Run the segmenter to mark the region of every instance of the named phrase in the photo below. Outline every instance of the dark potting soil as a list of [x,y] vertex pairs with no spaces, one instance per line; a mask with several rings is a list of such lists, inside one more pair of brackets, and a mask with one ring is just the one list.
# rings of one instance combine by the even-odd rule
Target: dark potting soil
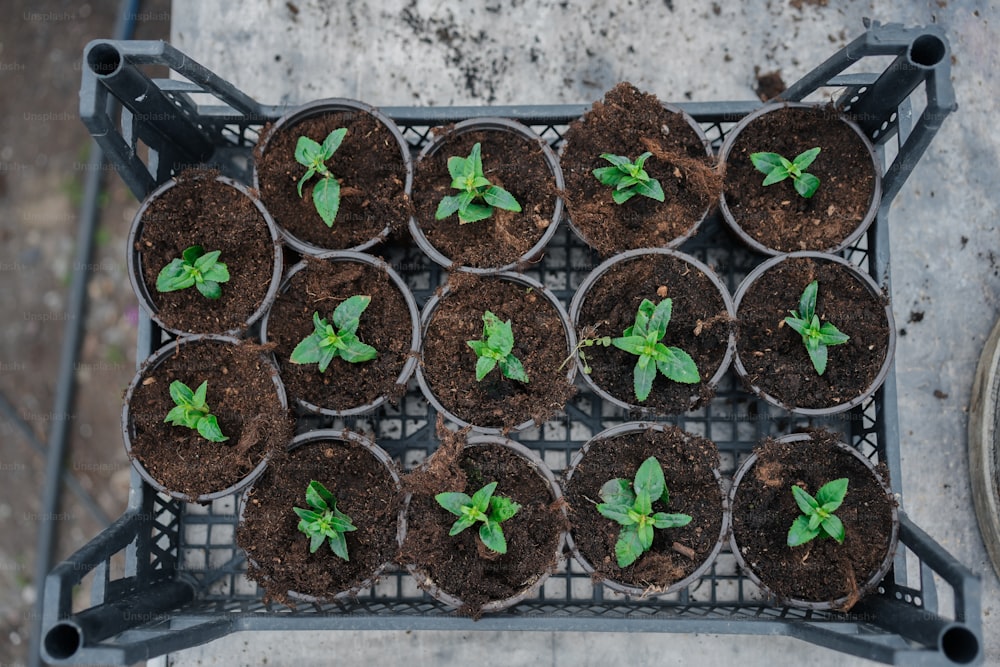
[[[769,439],[754,449],[759,458],[753,468],[742,479],[732,507],[734,536],[744,559],[765,584],[780,597],[827,603],[848,596],[845,610],[857,603],[859,591],[880,568],[890,543],[892,527],[892,502],[868,469],[851,455],[833,448],[838,437],[818,431],[811,441],[782,443]],[[787,547],[788,529],[800,514],[790,487],[797,483],[813,496],[824,483],[844,477],[849,479],[845,501],[834,514],[844,523],[846,536],[842,545],[830,538],[817,538],[799,547]],[[887,469],[881,463],[876,469],[888,484]]]
[[[275,355],[290,400],[301,399],[319,407],[334,410],[345,410],[369,404],[384,395],[393,400],[406,389],[396,383],[411,351],[412,324],[405,299],[386,273],[370,265],[354,262],[307,259],[307,267],[291,277],[288,289],[279,295],[268,318],[267,340],[276,344]],[[316,364],[301,365],[290,362],[291,353],[300,342],[314,331],[313,314],[317,312],[330,323],[333,310],[346,299],[356,295],[367,295],[373,298],[361,317],[357,334],[361,341],[378,349],[378,358],[367,362],[349,363],[337,356],[322,374]]]
[[645,255],[618,263],[601,276],[591,287],[586,296],[578,320],[579,337],[620,337],[626,328],[634,324],[637,311],[644,298],[656,304],[668,297],[672,299],[672,315],[662,343],[669,347],[677,347],[691,355],[699,371],[701,382],[697,384],[676,383],[658,372],[648,398],[639,405],[634,392],[634,370],[638,357],[614,347],[592,346],[583,350],[591,369],[590,378],[608,393],[624,402],[641,406],[656,414],[678,414],[706,403],[715,392],[708,383],[724,361],[733,324],[726,310],[725,303],[716,286],[707,276],[682,260],[664,255]]
[[[413,194],[416,218],[428,242],[456,264],[475,267],[500,267],[516,261],[536,244],[552,224],[557,192],[554,178],[538,144],[523,137],[506,131],[484,130],[450,136],[435,153],[417,162],[416,167]],[[441,200],[459,192],[452,188],[446,161],[452,156],[467,157],[476,142],[480,142],[484,175],[494,185],[502,187],[512,194],[523,210],[519,213],[495,209],[490,218],[461,225],[456,214],[442,220],[435,220],[435,213]]]
[[[149,205],[142,218],[143,229],[135,248],[140,256],[142,279],[158,310],[158,316],[171,328],[191,333],[222,333],[243,327],[246,321],[260,306],[266,296],[274,270],[274,245],[263,216],[251,200],[234,188],[214,180],[216,172],[187,171],[178,176],[178,185],[166,191]],[[217,300],[206,299],[195,287],[165,293],[157,292],[156,281],[161,269],[177,258],[181,258],[184,250],[193,245],[201,245],[206,252],[221,251],[219,261],[226,264],[231,280],[221,284],[222,296]]]
[[[443,442],[425,466],[409,475],[404,484],[412,494],[408,510],[408,531],[401,556],[403,561],[415,564],[438,588],[464,601],[461,613],[478,618],[487,602],[504,600],[524,591],[558,564],[558,550],[568,523],[561,509],[563,500],[555,500],[548,482],[538,474],[530,463],[512,451],[499,445],[465,446],[464,435],[444,433],[439,429]],[[516,515],[501,524],[509,549],[503,556],[487,552],[478,537],[478,525],[453,536],[448,534],[457,517],[441,507],[433,498],[438,492],[457,491],[471,495],[493,481],[499,482],[495,494],[509,498],[522,505]]]
[[[709,556],[719,541],[723,518],[723,493],[713,471],[719,468],[719,455],[715,444],[704,438],[692,435],[674,427],[667,427],[665,431],[648,430],[593,442],[564,486],[570,513],[571,532],[576,547],[593,567],[597,578],[606,578],[654,592],[663,590],[693,573]],[[689,514],[693,519],[687,526],[654,531],[653,547],[631,565],[620,569],[615,554],[615,547],[621,528],[619,524],[600,515],[595,508],[595,503],[601,502],[599,492],[604,483],[616,478],[632,480],[640,465],[650,456],[655,456],[662,466],[669,495],[669,505],[654,501],[653,511]]]
[[[765,246],[784,252],[803,250],[823,251],[833,249],[857,228],[869,210],[875,187],[875,177],[871,157],[864,143],[848,125],[839,121],[837,112],[830,108],[787,108],[768,113],[756,119],[742,131],[734,143],[724,166],[724,187],[727,204],[736,222],[746,233]],[[822,150],[807,171],[820,179],[820,185],[814,196],[806,200],[796,192],[791,178],[766,187],[762,186],[765,175],[755,169],[749,155],[755,152],[773,152],[792,160],[801,153],[817,146]]]
[[[248,576],[266,589],[266,598],[294,606],[295,600],[287,595],[289,591],[326,600],[360,586],[394,557],[398,548],[397,533],[401,496],[386,467],[366,449],[357,444],[334,440],[326,440],[302,445],[272,461],[260,479],[254,483],[237,532],[237,543],[246,553],[249,561]],[[309,553],[310,538],[297,529],[299,520],[292,507],[308,509],[304,492],[312,480],[320,481],[337,500],[337,508],[349,516],[358,530],[346,533],[349,561],[341,560],[325,542],[315,553]]]
[[[569,354],[563,321],[548,300],[528,287],[496,278],[481,278],[471,274],[452,274],[449,279],[450,292],[441,300],[425,332],[421,362],[424,376],[431,390],[443,406],[454,415],[476,426],[509,429],[530,420],[542,423],[558,412],[575,392],[573,384],[567,380],[567,366],[560,367]],[[488,309],[502,321],[511,320],[514,343],[512,354],[520,360],[529,379],[528,384],[504,377],[497,366],[481,381],[476,380],[475,370],[477,357],[466,341],[483,339],[483,315]]]
[[[194,497],[226,489],[251,472],[266,455],[283,450],[292,436],[293,424],[287,410],[281,406],[273,378],[273,369],[261,360],[261,347],[245,343],[237,345],[208,341],[190,343],[178,348],[179,352],[148,372],[132,394],[130,414],[134,429],[132,437],[132,455],[138,459],[152,476],[168,489]],[[179,379],[194,391],[204,381],[208,382],[206,401],[227,441],[216,444],[201,437],[196,430],[164,423],[164,418],[175,405],[169,394],[170,383]]]
[[[566,133],[560,161],[566,183],[566,200],[571,220],[590,245],[606,256],[632,248],[665,247],[688,234],[702,219],[721,191],[721,181],[700,137],[680,113],[668,112],[654,95],[642,93],[628,82],[622,82],[612,89],[581,118],[571,123]],[[665,194],[665,201],[661,202],[642,196],[636,196],[620,206],[613,201],[611,188],[600,183],[592,174],[595,169],[611,165],[599,155],[606,153],[625,156],[633,160],[646,151],[653,153],[643,166],[651,177],[658,180]]]
[[[886,297],[872,295],[863,284],[841,265],[809,258],[791,258],[768,270],[748,290],[739,305],[737,347],[739,357],[747,372],[746,380],[791,407],[806,408],[832,407],[853,399],[862,394],[875,379],[885,360],[890,334],[885,308]],[[784,318],[797,309],[802,292],[813,279],[818,281],[816,313],[822,322],[831,322],[850,338],[845,344],[829,346],[827,368],[822,377],[816,373],[800,335],[784,323]]]
[[[325,249],[348,249],[383,236],[386,227],[403,228],[411,215],[411,204],[405,193],[406,166],[398,144],[390,130],[371,115],[361,112],[337,112],[304,120],[290,127],[283,127],[272,134],[262,156],[260,143],[254,152],[261,198],[278,225],[300,240]],[[340,182],[340,206],[332,227],[328,227],[316,211],[312,199],[312,191],[319,177],[311,178],[303,187],[303,197],[298,196],[297,183],[307,170],[293,158],[299,136],[307,136],[321,144],[331,131],[346,127],[348,131],[340,146],[326,165]],[[265,128],[261,136],[267,137],[270,128]]]

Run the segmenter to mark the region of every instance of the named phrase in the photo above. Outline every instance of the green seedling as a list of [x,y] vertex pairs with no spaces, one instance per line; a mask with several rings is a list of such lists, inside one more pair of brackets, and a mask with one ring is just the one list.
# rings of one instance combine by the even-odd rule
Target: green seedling
[[514,343],[511,320],[504,322],[491,312],[487,310],[483,316],[483,340],[471,340],[466,342],[477,355],[476,374],[477,381],[482,381],[495,367],[499,366],[501,374],[510,379],[529,384],[529,379],[520,360],[512,354]]
[[624,331],[622,337],[613,339],[612,344],[616,347],[639,357],[634,370],[634,392],[637,400],[644,401],[649,395],[657,370],[670,380],[680,383],[691,384],[700,382],[700,376],[696,365],[690,355],[677,347],[668,347],[660,342],[664,337],[672,312],[672,299],[666,298],[656,305],[647,299],[643,299],[637,313],[635,323]]
[[341,144],[347,132],[347,128],[341,128],[331,132],[321,144],[305,136],[298,137],[294,156],[296,161],[308,169],[298,183],[298,195],[303,198],[303,185],[317,173],[321,178],[313,187],[312,196],[314,207],[326,225],[331,228],[339,209],[340,199],[340,183],[324,163],[330,159]]
[[792,316],[784,318],[784,322],[801,335],[805,346],[815,369],[819,375],[823,375],[827,367],[828,355],[828,346],[843,344],[851,338],[847,335],[842,333],[830,322],[821,323],[815,311],[818,288],[818,281],[812,281],[805,289],[801,297],[798,311],[792,311]]
[[209,299],[219,299],[222,293],[220,283],[229,282],[230,276],[226,264],[218,261],[221,251],[205,252],[201,245],[193,245],[183,251],[182,258],[175,258],[159,272],[156,282],[157,292],[171,292],[195,286],[202,295]]
[[334,358],[339,357],[350,363],[359,363],[376,358],[378,353],[375,348],[360,341],[356,334],[360,316],[368,306],[372,296],[362,295],[355,295],[342,302],[333,312],[331,324],[320,318],[318,311],[313,314],[314,331],[297,345],[290,356],[290,362],[298,364],[317,364],[321,373],[325,371]]
[[803,198],[811,198],[817,190],[821,181],[814,175],[803,171],[813,163],[820,151],[820,147],[815,147],[800,154],[791,161],[776,153],[760,152],[750,154],[751,161],[756,169],[766,175],[762,185],[767,186],[780,182],[790,177],[793,179],[795,189]]
[[601,337],[587,337],[580,339],[573,351],[562,363],[557,370],[561,371],[573,358],[577,353],[583,366],[582,370],[585,374],[589,375],[592,371],[583,348],[595,346],[609,347],[612,343],[612,338],[609,336]]
[[847,491],[848,478],[840,478],[824,484],[818,491],[815,498],[798,485],[793,485],[791,489],[795,500],[802,514],[794,520],[788,532],[787,545],[793,547],[802,545],[821,535],[831,537],[842,544],[845,538],[845,529],[840,519],[832,513],[841,506]]
[[600,497],[604,502],[596,505],[597,512],[622,526],[615,549],[618,566],[623,568],[630,565],[651,548],[655,529],[664,529],[687,526],[693,518],[685,514],[669,514],[662,512],[653,512],[652,503],[660,500],[665,507],[669,502],[669,494],[661,465],[655,457],[649,457],[641,464],[632,481],[619,478],[605,482],[600,491]]
[[643,167],[645,162],[653,154],[649,152],[643,152],[633,163],[625,156],[620,156],[607,153],[602,154],[601,158],[610,162],[613,166],[595,169],[592,173],[603,185],[613,187],[612,197],[616,204],[621,205],[636,195],[642,195],[660,202],[665,201],[665,196],[659,181],[650,177]]
[[215,415],[210,414],[210,409],[206,402],[208,382],[204,380],[194,392],[182,381],[176,380],[171,383],[169,390],[170,395],[175,404],[165,417],[164,422],[176,426],[183,426],[197,430],[200,435],[211,442],[223,442],[229,439],[222,434]]
[[484,176],[480,143],[475,143],[468,158],[456,156],[449,157],[447,164],[452,181],[451,187],[461,191],[460,194],[447,196],[441,200],[435,214],[436,220],[442,220],[458,212],[460,225],[489,218],[496,208],[520,213],[522,207],[507,190],[493,184]]
[[434,499],[446,510],[459,517],[451,527],[449,535],[454,536],[479,522],[483,524],[479,529],[479,538],[488,549],[496,553],[503,554],[507,553],[507,542],[500,524],[515,515],[520,508],[519,504],[505,497],[493,495],[498,482],[491,482],[478,491],[471,497],[461,492],[448,492],[437,494]]
[[311,480],[306,489],[306,501],[310,509],[292,508],[299,518],[298,530],[310,537],[310,553],[315,553],[326,540],[334,554],[345,561],[349,561],[345,533],[357,530],[351,518],[336,508],[336,499],[319,481]]

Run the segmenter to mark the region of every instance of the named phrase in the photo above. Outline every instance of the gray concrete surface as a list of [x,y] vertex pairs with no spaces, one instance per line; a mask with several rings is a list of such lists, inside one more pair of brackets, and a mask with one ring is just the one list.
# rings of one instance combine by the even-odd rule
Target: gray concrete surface
[[[989,195],[1000,189],[996,166],[1000,142],[992,126],[995,100],[999,99],[997,31],[986,2],[967,0],[898,1],[784,0],[738,4],[698,0],[555,2],[392,0],[331,2],[250,0],[236,4],[173,0],[172,43],[262,102],[291,104],[334,95],[360,98],[376,105],[431,105],[590,102],[623,78],[670,101],[753,99],[754,69],[777,70],[790,83],[862,31],[862,16],[914,25],[936,22],[946,26],[954,57],[953,75],[960,108],[947,122],[892,208],[893,303],[901,335],[897,350],[904,507],[913,519],[982,579],[986,664],[1000,664],[999,584],[981,543],[970,497],[966,449],[966,424],[973,373],[984,341],[1000,310],[1000,237],[997,232],[997,204]],[[618,664],[634,651],[633,664],[721,664],[768,665],[777,660],[813,665],[863,664],[838,654],[786,638],[608,634],[384,633],[302,633],[291,647],[273,648],[274,636],[241,634],[169,657],[172,665],[259,664],[264,656],[277,663],[326,664],[332,656],[348,664]]]

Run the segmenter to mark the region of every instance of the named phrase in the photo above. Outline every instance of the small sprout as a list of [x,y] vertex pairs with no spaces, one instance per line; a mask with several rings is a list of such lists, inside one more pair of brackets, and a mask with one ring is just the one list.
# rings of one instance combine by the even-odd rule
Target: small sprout
[[375,348],[360,341],[356,334],[359,324],[359,318],[371,301],[371,296],[355,295],[342,302],[333,312],[332,325],[320,317],[318,311],[313,314],[314,331],[297,345],[290,356],[290,362],[298,364],[307,364],[318,363],[320,373],[325,371],[334,358],[339,357],[350,363],[358,363],[371,360],[377,357],[378,352]]
[[171,292],[195,286],[202,295],[213,300],[220,298],[222,291],[219,283],[229,282],[230,277],[226,264],[218,261],[221,251],[205,252],[201,245],[193,245],[183,251],[182,258],[175,258],[158,273],[155,289],[160,292]]
[[334,220],[339,209],[340,199],[340,183],[324,164],[330,159],[341,144],[347,132],[347,128],[341,128],[331,132],[321,144],[303,135],[298,138],[294,156],[296,161],[308,169],[298,183],[298,195],[303,198],[302,190],[305,183],[317,173],[322,177],[314,186],[312,196],[315,209],[328,227],[332,227]]
[[680,383],[691,384],[700,382],[700,376],[695,363],[688,353],[676,347],[668,347],[659,341],[664,337],[672,312],[672,300],[668,297],[656,305],[644,298],[639,307],[634,324],[623,332],[623,337],[613,339],[612,343],[615,347],[640,357],[634,369],[634,390],[637,400],[644,401],[649,395],[657,370],[670,380]]
[[583,338],[578,342],[573,351],[562,363],[556,371],[561,371],[573,358],[577,353],[583,365],[583,372],[589,376],[592,370],[588,363],[586,355],[583,350],[584,347],[591,347],[595,345],[606,347],[611,346],[612,340],[610,336],[605,336],[601,337],[589,337]]
[[479,529],[480,540],[489,550],[504,555],[507,551],[507,543],[500,524],[515,515],[520,508],[519,504],[505,497],[493,495],[498,482],[491,482],[478,491],[470,498],[467,494],[459,492],[448,492],[437,494],[434,499],[445,509],[460,518],[452,525],[449,535],[454,536],[478,522],[483,522]]
[[843,344],[851,338],[842,333],[831,322],[826,322],[821,325],[819,318],[815,313],[816,302],[818,290],[818,281],[812,281],[805,289],[801,297],[798,311],[792,311],[792,316],[784,318],[784,322],[801,335],[806,348],[815,369],[819,375],[823,375],[827,367],[828,353],[827,346]]
[[298,530],[310,537],[310,553],[315,553],[326,540],[334,554],[345,561],[349,561],[346,540],[344,533],[356,530],[351,518],[336,508],[336,499],[319,481],[311,480],[306,489],[306,501],[311,509],[292,508],[299,518]]
[[490,311],[486,311],[483,316],[483,340],[471,340],[466,342],[477,355],[476,378],[479,382],[498,365],[504,377],[525,383],[529,383],[529,379],[519,359],[512,354],[514,343],[511,320],[503,322]]
[[655,457],[649,457],[640,466],[633,481],[619,478],[605,482],[600,491],[600,496],[604,502],[596,505],[597,512],[622,526],[615,548],[618,565],[623,568],[630,565],[651,548],[654,535],[653,530],[687,526],[693,518],[685,514],[653,513],[652,503],[660,499],[665,507],[669,502],[669,495],[661,465]]
[[800,154],[791,161],[776,153],[760,152],[750,154],[750,158],[755,168],[766,175],[762,185],[767,186],[783,181],[789,177],[793,179],[795,190],[804,198],[811,198],[817,190],[821,181],[815,176],[803,171],[810,166],[820,152],[820,147],[815,147]]
[[793,547],[802,545],[821,535],[829,536],[842,544],[845,537],[845,529],[840,519],[832,513],[841,506],[847,491],[848,478],[840,478],[824,484],[818,491],[815,498],[798,485],[793,485],[791,489],[796,503],[803,514],[796,518],[790,527],[787,538],[787,546]]
[[181,381],[176,380],[171,383],[169,390],[170,395],[176,406],[167,413],[164,422],[176,426],[184,426],[197,430],[200,435],[211,442],[223,442],[229,439],[222,434],[215,415],[210,414],[210,409],[206,402],[208,384],[206,380],[194,391]]
[[612,197],[616,204],[621,205],[636,195],[642,195],[660,202],[665,201],[665,196],[659,181],[650,177],[643,167],[644,163],[653,154],[649,152],[644,152],[632,164],[626,156],[620,156],[607,153],[602,154],[601,158],[610,162],[613,166],[595,169],[592,173],[602,184],[613,187]]
[[481,155],[481,144],[476,142],[467,158],[456,156],[449,157],[447,165],[452,179],[451,187],[463,192],[457,195],[447,196],[442,199],[435,213],[436,220],[442,220],[457,212],[459,217],[460,225],[489,218],[493,214],[494,207],[515,212],[521,212],[521,206],[509,192],[502,188],[494,185],[484,177]]

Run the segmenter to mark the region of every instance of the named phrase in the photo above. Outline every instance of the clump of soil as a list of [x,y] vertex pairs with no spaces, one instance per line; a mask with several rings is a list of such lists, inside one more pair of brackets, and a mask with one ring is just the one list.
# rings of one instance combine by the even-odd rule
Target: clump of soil
[[[540,241],[550,227],[558,222],[553,217],[558,196],[555,179],[539,143],[511,131],[483,130],[454,134],[443,128],[444,141],[433,154],[424,157],[416,163],[413,196],[417,222],[428,242],[457,265],[482,268],[501,267],[516,262]],[[457,195],[459,191],[451,187],[452,180],[446,163],[451,156],[467,157],[476,143],[480,143],[484,175],[491,183],[510,192],[522,208],[520,213],[495,208],[490,218],[465,224],[460,223],[456,213],[440,221],[435,218],[437,208],[443,197]]]
[[[571,123],[566,133],[560,161],[566,183],[566,200],[571,220],[588,244],[605,256],[633,248],[674,246],[689,236],[719,196],[721,183],[712,158],[707,156],[704,141],[682,114],[667,110],[654,95],[642,93],[627,81],[614,87],[581,118]],[[625,156],[633,161],[646,151],[653,153],[643,167],[651,177],[659,181],[666,201],[660,202],[644,196],[635,196],[623,204],[616,204],[612,198],[613,189],[599,182],[592,173],[595,169],[611,166],[600,154],[608,153]]]
[[[288,278],[287,287],[278,297],[268,317],[267,338],[275,344],[275,355],[290,399],[300,399],[320,408],[342,411],[371,404],[383,395],[395,400],[405,389],[405,381],[400,384],[399,379],[411,352],[412,320],[403,295],[387,273],[374,266],[358,262],[306,259],[306,267]],[[367,362],[349,363],[338,356],[321,374],[317,364],[294,364],[289,359],[296,346],[314,331],[313,314],[317,311],[321,318],[331,322],[333,310],[346,299],[356,295],[371,295],[371,301],[361,317],[357,334],[361,341],[378,350],[378,358]]]
[[[190,498],[224,490],[240,481],[266,457],[282,450],[292,438],[293,424],[287,410],[281,403],[273,378],[274,369],[263,360],[261,347],[243,343],[238,345],[211,341],[196,341],[177,346],[177,352],[146,372],[132,394],[129,404],[131,455],[143,465],[151,476],[169,490],[185,494]],[[168,391],[173,381],[181,381],[194,391],[204,381],[208,382],[206,401],[227,441],[220,443],[208,441],[195,430],[165,423],[164,418],[175,405]]]
[[[661,592],[690,575],[709,558],[719,541],[723,518],[722,492],[716,475],[719,465],[718,449],[713,442],[668,425],[662,430],[651,429],[592,442],[590,446],[564,486],[570,509],[571,532],[575,546],[591,565],[597,580],[605,578],[654,593]],[[625,569],[618,566],[614,550],[621,528],[619,524],[600,515],[593,505],[600,501],[600,489],[607,481],[618,478],[632,480],[641,464],[650,456],[655,456],[662,466],[669,495],[669,506],[657,500],[653,505],[654,512],[683,513],[693,517],[687,526],[654,531],[653,547]]]
[[614,347],[593,346],[585,350],[593,382],[617,399],[657,414],[677,414],[704,404],[714,395],[714,387],[708,383],[724,362],[733,325],[719,290],[707,276],[683,260],[663,254],[647,254],[615,264],[591,286],[582,305],[577,321],[581,336],[621,336],[626,328],[634,324],[637,311],[643,298],[658,304],[663,298],[672,298],[672,315],[662,343],[669,347],[677,347],[692,356],[702,381],[696,384],[678,384],[658,372],[648,398],[639,405],[635,396],[633,373],[638,357]]
[[[733,143],[724,166],[724,193],[727,206],[736,225],[763,246],[782,252],[805,250],[828,251],[837,247],[861,225],[869,211],[876,191],[876,174],[868,147],[833,107],[795,108],[778,109],[758,117],[743,129]],[[749,156],[757,151],[777,153],[790,160],[813,147],[821,147],[821,152],[806,171],[820,179],[820,186],[811,198],[804,198],[796,192],[792,178],[767,186],[762,185],[765,175],[753,166]]]
[[[221,333],[244,329],[247,321],[261,305],[267,294],[274,271],[275,242],[271,236],[264,217],[251,199],[235,188],[215,180],[218,172],[189,170],[177,176],[178,183],[150,202],[141,217],[143,227],[133,249],[137,253],[141,276],[161,320],[170,328],[189,333]],[[206,252],[220,251],[219,261],[226,264],[231,280],[221,284],[222,296],[216,300],[207,299],[194,287],[163,293],[156,291],[156,280],[160,271],[193,245],[201,245]]]
[[[768,588],[781,599],[791,598],[815,602],[838,602],[835,607],[846,612],[868,591],[867,585],[885,560],[892,540],[894,503],[868,468],[853,456],[836,447],[837,435],[820,431],[812,433],[812,440],[783,443],[769,438],[756,447],[757,461],[740,482],[733,503],[733,533],[742,558]],[[817,538],[799,547],[788,547],[786,541],[789,528],[800,513],[790,487],[797,484],[813,496],[828,481],[848,477],[848,489],[842,506],[834,513],[844,524],[846,536],[842,545],[830,538]],[[883,463],[876,470],[883,480],[889,480]]]
[[[746,371],[744,382],[769,394],[791,408],[823,408],[837,406],[860,396],[872,385],[885,361],[891,333],[886,310],[887,299],[882,295],[874,295],[845,267],[837,263],[806,258],[790,258],[766,271],[749,288],[739,304],[737,348],[740,360]],[[845,344],[828,346],[828,362],[824,375],[817,374],[800,335],[784,323],[784,318],[797,309],[802,292],[813,279],[818,281],[816,312],[822,322],[831,322],[850,338]]]
[[[336,440],[321,440],[302,445],[273,460],[247,496],[243,516],[237,532],[237,543],[246,553],[249,561],[248,576],[266,589],[265,601],[271,599],[294,606],[295,600],[288,592],[325,599],[347,592],[354,593],[369,581],[393,558],[398,547],[397,532],[401,498],[397,483],[383,463],[358,443]],[[337,509],[348,515],[358,530],[345,533],[349,561],[341,560],[325,542],[315,553],[309,553],[310,538],[297,529],[299,519],[292,507],[309,508],[304,496],[306,488],[313,479],[322,483],[337,501]]]
[[[365,112],[343,111],[315,116],[273,131],[270,126],[265,127],[260,136],[268,137],[266,149],[258,142],[254,155],[261,198],[278,225],[301,241],[326,249],[345,249],[357,247],[374,239],[384,240],[393,230],[403,228],[411,214],[411,203],[405,191],[406,163],[393,133],[375,117]],[[320,177],[315,176],[304,185],[300,198],[296,185],[307,170],[293,158],[299,136],[306,136],[321,144],[332,130],[348,128],[343,141],[326,165],[340,182],[340,206],[332,227],[328,227],[317,212],[312,200],[312,192]]]

